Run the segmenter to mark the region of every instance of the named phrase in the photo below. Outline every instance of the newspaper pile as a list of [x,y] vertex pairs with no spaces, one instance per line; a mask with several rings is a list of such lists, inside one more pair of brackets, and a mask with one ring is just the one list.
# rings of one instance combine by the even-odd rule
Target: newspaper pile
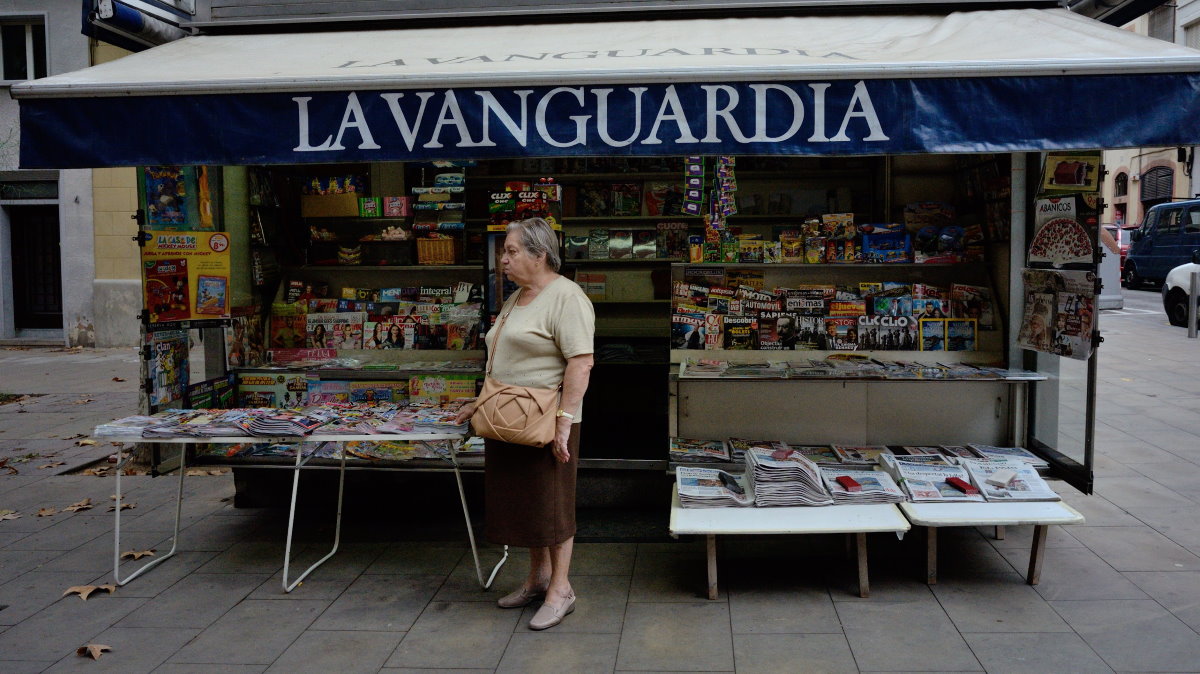
[[678,466],[676,470],[677,488],[681,506],[687,508],[746,507],[754,505],[753,493],[748,487],[745,476],[739,477],[717,469],[688,466]]
[[959,490],[949,482],[950,478],[957,478],[967,485],[971,484],[970,476],[964,467],[943,463],[922,463],[902,460],[909,457],[898,457],[891,455],[881,455],[880,464],[904,490],[910,501],[917,502],[983,502],[985,497],[980,493],[970,494]]
[[137,415],[116,420],[96,426],[93,432],[93,438],[114,438],[141,437],[145,429],[167,423],[164,417],[157,415]]
[[714,441],[672,437],[670,441],[669,457],[671,461],[690,463],[703,463],[730,462],[730,455],[725,443],[721,441]]
[[[835,504],[901,503],[906,500],[905,494],[898,486],[889,474],[883,471],[825,466],[821,468],[822,476]],[[844,485],[837,480],[841,477],[848,477],[858,485],[858,490],[852,490],[851,486]]]
[[820,469],[800,452],[785,447],[784,449],[769,449],[753,447],[746,451],[747,478],[751,483],[757,505],[762,507],[783,506],[820,506],[833,504],[834,500],[823,486]]
[[843,464],[870,466],[880,463],[879,456],[884,455],[892,455],[891,451],[887,446],[881,445],[853,446],[847,445],[832,445],[833,450]]
[[780,441],[766,440],[749,440],[741,438],[730,438],[725,442],[728,448],[731,461],[735,463],[744,463],[747,452],[751,449],[763,449],[769,452],[778,451],[789,451],[788,445]]
[[804,455],[807,458],[815,463],[819,466],[829,465],[840,466],[841,463],[837,455],[829,445],[805,445],[789,444],[789,448]]
[[[1057,493],[1042,479],[1033,466],[1018,459],[1005,458],[1001,459],[983,460],[960,459],[959,464],[970,474],[972,481],[988,502],[1045,501],[1057,501],[1061,500]],[[1016,475],[1003,486],[991,484],[987,480],[998,472],[1008,470]]]

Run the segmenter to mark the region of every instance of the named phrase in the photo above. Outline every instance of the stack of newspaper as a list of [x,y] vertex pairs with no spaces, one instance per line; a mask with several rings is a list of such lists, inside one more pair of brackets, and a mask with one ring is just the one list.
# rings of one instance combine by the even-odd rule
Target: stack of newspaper
[[823,485],[819,467],[801,453],[788,448],[782,449],[769,449],[753,447],[746,451],[747,477],[752,485],[757,505],[762,507],[777,506],[817,506],[830,505],[835,502]]
[[1022,447],[1001,447],[979,444],[971,444],[967,446],[985,459],[1012,458],[1023,461],[1035,468],[1049,468],[1048,462]]
[[[834,503],[839,504],[899,503],[906,500],[905,494],[897,485],[889,474],[882,471],[825,466],[820,469],[826,486],[832,496]],[[859,486],[857,490],[853,489],[853,484],[848,485],[839,482],[837,478],[849,478]]]
[[298,436],[309,435],[319,428],[339,417],[339,410],[319,406],[310,408],[280,409],[275,414],[253,416],[243,426],[251,435],[263,437],[278,436]]
[[957,488],[948,481],[952,478],[957,478],[965,485],[971,485],[971,479],[965,468],[957,465],[951,465],[944,462],[920,462],[904,459],[923,458],[927,457],[899,457],[891,455],[882,455],[880,459],[880,464],[904,490],[910,500],[914,502],[983,502],[984,498],[981,493],[970,494]]
[[93,438],[140,437],[146,428],[164,425],[169,421],[161,415],[137,415],[116,420],[96,426],[93,432]]
[[[982,460],[960,459],[959,464],[970,474],[972,481],[988,501],[1057,501],[1061,500],[1057,493],[1042,479],[1033,466],[1018,459],[1002,459]],[[1015,476],[1003,485],[989,483],[988,479],[1002,471],[1011,471]]]
[[836,466],[840,466],[841,462],[837,455],[829,445],[803,445],[789,444],[789,448],[804,455],[807,458],[815,463],[819,466],[831,465]]
[[669,457],[671,461],[695,463],[730,462],[730,454],[724,442],[672,437],[670,441]]
[[755,505],[753,493],[749,488],[744,476],[738,476],[716,469],[688,466],[678,466],[676,470],[677,488],[681,506],[687,508],[744,507]]
[[848,464],[869,466],[880,463],[879,456],[893,454],[887,446],[881,445],[854,446],[844,445],[833,445],[833,450],[843,464]]

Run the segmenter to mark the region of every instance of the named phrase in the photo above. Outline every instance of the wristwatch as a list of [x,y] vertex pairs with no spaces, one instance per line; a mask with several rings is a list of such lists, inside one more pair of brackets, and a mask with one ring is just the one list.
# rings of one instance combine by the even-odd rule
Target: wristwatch
[[564,411],[565,410],[559,409],[556,414],[556,417],[564,417],[568,419],[573,421],[575,419],[575,415]]

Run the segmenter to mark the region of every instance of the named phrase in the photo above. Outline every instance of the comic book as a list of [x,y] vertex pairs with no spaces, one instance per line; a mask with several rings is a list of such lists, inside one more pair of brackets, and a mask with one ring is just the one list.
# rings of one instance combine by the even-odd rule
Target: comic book
[[188,204],[189,196],[187,192],[185,176],[183,168],[178,166],[146,166],[143,173],[147,210],[147,223],[152,229],[185,227],[187,223]]
[[151,332],[151,348],[153,356],[151,371],[152,388],[150,392],[150,403],[155,406],[167,405],[177,401],[182,401],[189,382],[189,342],[187,330]]
[[408,382],[402,381],[351,381],[348,385],[349,398],[351,403],[365,403],[369,404],[379,402],[405,403],[408,399]]
[[758,318],[751,316],[744,316],[728,315],[723,318],[723,329],[724,349],[745,350],[753,350],[758,348],[759,335]]
[[366,314],[361,312],[347,312],[343,313],[309,313],[306,317],[306,348],[357,349],[363,348],[363,336]]

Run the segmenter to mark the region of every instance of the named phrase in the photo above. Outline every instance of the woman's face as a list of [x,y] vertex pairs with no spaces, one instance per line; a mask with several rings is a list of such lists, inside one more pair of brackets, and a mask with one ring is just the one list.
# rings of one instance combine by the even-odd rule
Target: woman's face
[[383,336],[383,330],[384,326],[380,323],[376,323],[374,327],[373,334],[373,338],[378,339]]
[[395,341],[399,339],[401,334],[400,326],[393,324],[389,329],[389,338]]
[[532,257],[521,242],[521,235],[516,232],[507,234],[504,244],[504,251],[500,261],[505,275],[515,283],[522,286],[527,285],[544,266],[543,256]]

